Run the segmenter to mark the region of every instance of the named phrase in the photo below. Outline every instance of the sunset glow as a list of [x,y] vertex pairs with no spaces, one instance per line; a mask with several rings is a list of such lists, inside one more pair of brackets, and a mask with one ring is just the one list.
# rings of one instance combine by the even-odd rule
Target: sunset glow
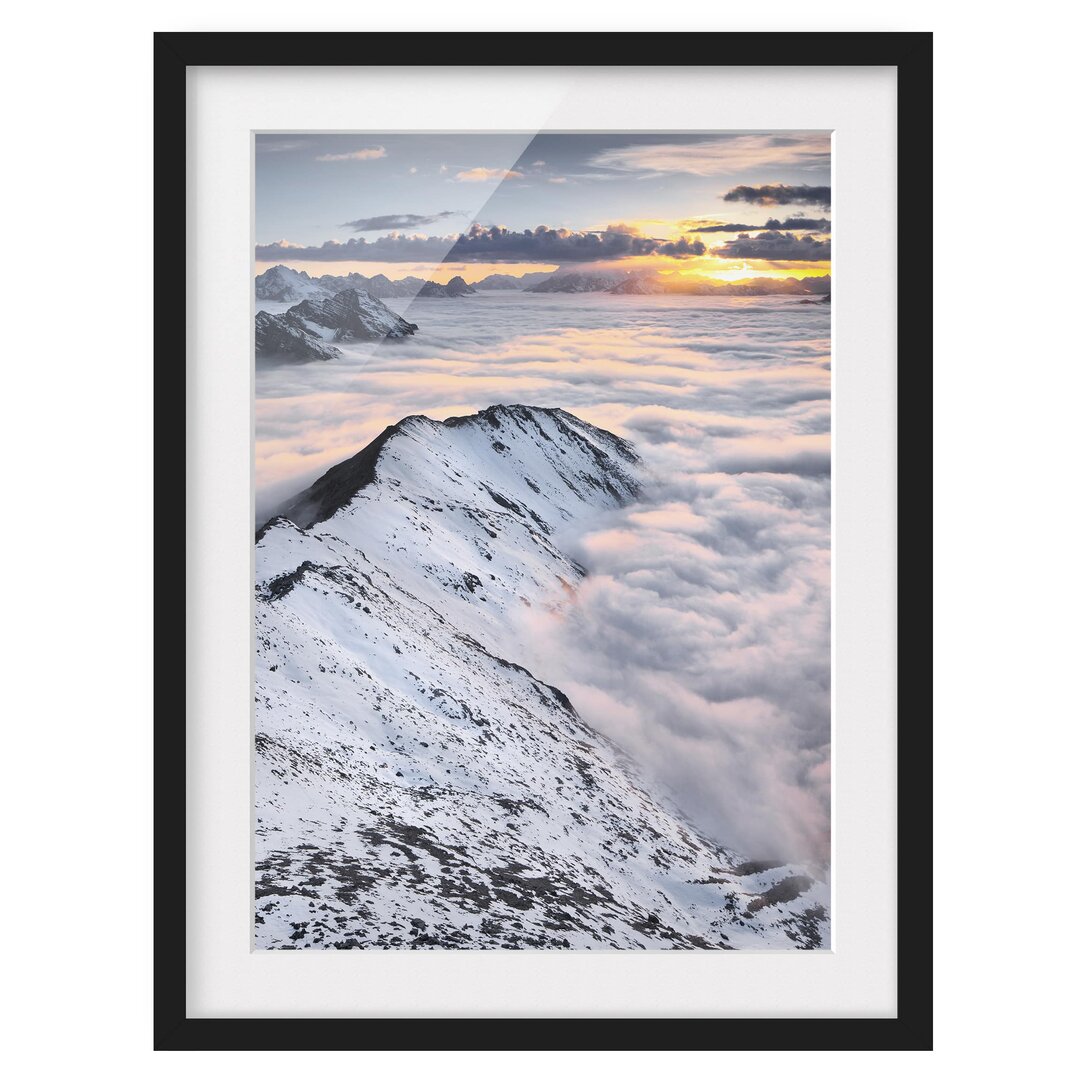
[[[316,277],[325,274],[423,278],[443,285],[456,276],[473,283],[489,275],[600,271],[660,275],[671,281],[692,277],[721,284],[755,280],[822,277],[831,271],[829,133],[800,132],[780,135],[734,134],[703,135],[479,134],[464,136],[353,135],[257,136],[257,273],[280,264]],[[313,192],[313,198],[297,199],[297,192]]]

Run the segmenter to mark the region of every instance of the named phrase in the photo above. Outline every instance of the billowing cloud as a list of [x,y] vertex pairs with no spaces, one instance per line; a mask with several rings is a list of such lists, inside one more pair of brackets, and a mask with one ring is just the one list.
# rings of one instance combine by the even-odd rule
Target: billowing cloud
[[759,230],[768,230],[777,231],[782,230],[811,231],[819,233],[831,233],[831,220],[823,218],[788,217],[783,220],[769,218],[764,225],[752,225],[714,221],[710,219],[700,219],[682,222],[682,226],[690,233],[743,233]]
[[432,304],[408,315],[422,326],[415,338],[378,345],[346,345],[344,356],[327,362],[257,371],[257,471],[260,504],[271,505],[349,455],[404,414],[462,415],[501,401],[561,407],[632,440],[651,469],[644,500],[556,538],[589,569],[574,598],[555,614],[536,608],[520,612],[520,625],[507,625],[506,654],[566,692],[586,721],[621,745],[710,835],[750,857],[828,856],[830,808],[830,427],[829,309],[784,298],[757,298],[749,305],[672,308],[660,322],[650,306],[630,307],[614,296],[591,303],[555,296],[540,305],[518,296],[500,317],[467,304]]
[[361,261],[420,262],[424,261],[570,263],[600,262],[644,255],[681,259],[705,254],[707,249],[703,241],[683,237],[677,240],[666,240],[642,236],[621,225],[594,232],[582,232],[541,226],[519,232],[501,227],[474,224],[469,230],[456,236],[432,237],[394,233],[370,241],[362,238],[351,238],[345,242],[330,240],[319,246],[304,247],[285,241],[256,246],[256,260],[260,262],[293,261]]
[[750,169],[791,166],[827,168],[830,160],[830,138],[828,134],[808,132],[789,135],[753,134],[708,137],[698,141],[659,143],[639,143],[602,150],[590,159],[591,166],[623,171],[660,174],[683,173],[700,176],[724,176]]
[[463,182],[489,182],[495,180],[500,181],[506,179],[514,179],[523,177],[523,173],[509,169],[475,167],[470,169],[457,172],[454,179]]
[[826,261],[831,258],[831,244],[829,240],[822,240],[810,235],[798,236],[790,232],[768,231],[758,233],[753,237],[743,234],[719,247],[711,249],[711,254],[725,258],[756,259],[774,261],[800,261],[805,262]]
[[342,153],[331,153],[318,155],[315,160],[321,162],[367,161],[387,157],[387,152],[383,146],[375,146]]
[[804,230],[827,234],[831,232],[831,221],[825,218],[817,219],[802,217],[787,217],[783,221],[773,218],[768,219],[765,225],[766,230]]
[[705,254],[706,248],[703,242],[686,238],[670,241],[642,236],[624,226],[615,225],[597,232],[583,232],[539,226],[535,229],[519,232],[496,226],[487,227],[475,225],[459,237],[448,256],[450,260],[562,263],[598,262],[644,255],[660,255],[678,259]]
[[457,212],[447,210],[428,215],[412,214],[391,214],[359,219],[342,224],[342,228],[350,228],[357,232],[362,232],[405,229],[418,227],[431,224],[450,217],[456,216]]
[[731,189],[723,197],[724,201],[739,202],[768,206],[781,205],[797,205],[818,206],[828,211],[831,207],[831,187],[802,185],[770,184],[754,186],[741,185]]

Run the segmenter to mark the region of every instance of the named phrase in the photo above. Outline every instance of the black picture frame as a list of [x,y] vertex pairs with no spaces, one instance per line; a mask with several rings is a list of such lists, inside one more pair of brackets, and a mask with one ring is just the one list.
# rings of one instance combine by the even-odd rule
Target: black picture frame
[[[699,55],[733,55],[741,66],[784,67],[887,66],[898,71],[898,582],[898,943],[897,1018],[401,1019],[196,1019],[186,1016],[186,923],[175,907],[175,852],[185,850],[185,704],[182,679],[161,677],[185,650],[185,626],[175,619],[175,606],[160,604],[155,615],[155,836],[154,1045],[159,1050],[454,1049],[932,1049],[932,938],[930,878],[932,847],[931,469],[930,384],[932,349],[928,235],[932,212],[932,33],[711,33],[698,36]],[[619,56],[621,67],[656,63],[656,36],[642,33],[488,34],[499,47],[476,49],[476,34],[156,33],[154,42],[155,224],[158,236],[175,235],[177,214],[185,205],[188,66],[351,66],[357,56],[410,57],[410,63],[454,64],[453,58],[478,55],[559,56],[564,67],[603,65],[605,56]],[[185,340],[175,332],[175,258],[170,246],[160,243],[155,254],[155,479],[158,492],[185,490],[185,442]],[[176,566],[184,564],[183,530],[175,499],[158,498],[155,514],[157,588],[176,591]],[[447,39],[469,40],[470,48],[455,49]]]

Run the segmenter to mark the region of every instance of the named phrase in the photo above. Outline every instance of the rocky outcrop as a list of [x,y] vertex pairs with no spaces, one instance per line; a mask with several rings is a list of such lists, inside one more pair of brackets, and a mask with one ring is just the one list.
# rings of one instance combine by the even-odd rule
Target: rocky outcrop
[[306,326],[303,320],[291,311],[280,315],[273,315],[261,310],[255,317],[255,342],[257,355],[266,358],[275,358],[302,361],[331,359],[341,355],[341,350],[328,343]]
[[366,341],[404,337],[415,333],[417,325],[406,321],[375,297],[356,289],[345,289],[329,299],[305,301],[289,309],[288,315],[295,315],[311,326],[331,331],[333,342]]

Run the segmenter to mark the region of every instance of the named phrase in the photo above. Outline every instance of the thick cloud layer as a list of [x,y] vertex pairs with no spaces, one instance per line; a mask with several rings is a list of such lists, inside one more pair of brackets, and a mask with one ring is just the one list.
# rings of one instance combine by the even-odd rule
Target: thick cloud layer
[[758,259],[776,261],[827,261],[831,259],[831,242],[808,235],[798,236],[791,232],[765,231],[752,236],[742,235],[712,250],[712,254],[727,258]]
[[330,240],[319,246],[306,247],[283,241],[256,246],[255,258],[258,262],[295,261],[337,261],[356,260],[416,262],[423,261],[472,262],[578,263],[607,261],[645,255],[682,259],[705,254],[706,246],[703,241],[684,237],[673,241],[642,236],[617,225],[595,232],[580,232],[543,226],[518,232],[500,227],[474,224],[469,230],[456,236],[430,237],[395,233],[369,241],[363,238],[352,238],[344,242]]
[[562,407],[633,440],[652,470],[645,501],[560,539],[590,571],[574,602],[560,614],[524,610],[517,632],[524,664],[567,692],[586,720],[624,746],[700,825],[721,841],[751,856],[828,858],[830,789],[830,439],[829,310],[791,297],[730,298],[494,295],[455,301],[395,302],[421,328],[415,338],[350,349],[338,360],[257,372],[257,469],[262,508],[309,481],[405,414],[421,411],[439,419],[503,401]]

